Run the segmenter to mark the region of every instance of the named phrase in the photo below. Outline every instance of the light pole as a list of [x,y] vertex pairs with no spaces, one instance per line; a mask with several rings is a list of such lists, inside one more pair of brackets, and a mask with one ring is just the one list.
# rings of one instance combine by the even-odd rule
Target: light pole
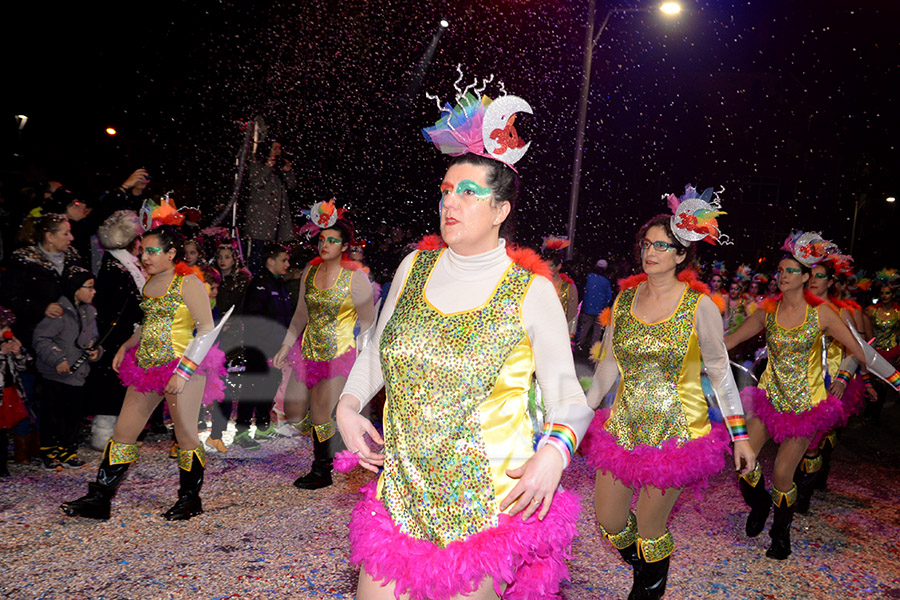
[[[861,208],[864,208],[868,200],[868,194],[862,191],[857,197],[855,201],[852,224],[850,246],[849,252],[852,256],[854,248],[856,236],[857,222],[858,215]],[[893,196],[889,196],[885,198],[885,203],[894,203],[897,199]]]
[[[585,52],[583,64],[583,81],[579,109],[579,117],[576,132],[575,157],[573,163],[568,226],[567,233],[570,243],[566,250],[566,260],[571,259],[574,251],[577,208],[579,198],[584,136],[585,132],[588,106],[593,48],[604,31],[611,16],[616,13],[651,12],[655,7],[625,8],[615,8],[609,9],[598,31],[594,35],[594,26],[596,10],[596,0],[589,0],[588,11],[588,24],[586,29],[585,46]],[[661,12],[671,16],[680,13],[682,7],[676,2],[665,2],[658,7]]]

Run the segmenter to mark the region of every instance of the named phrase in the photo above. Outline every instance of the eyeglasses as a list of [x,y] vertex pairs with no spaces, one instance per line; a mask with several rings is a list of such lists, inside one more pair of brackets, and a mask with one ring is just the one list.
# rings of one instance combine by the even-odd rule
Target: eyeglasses
[[655,251],[660,252],[665,252],[670,251],[677,250],[678,246],[662,241],[652,241],[645,239],[641,240],[639,244],[641,249],[645,251],[652,247]]

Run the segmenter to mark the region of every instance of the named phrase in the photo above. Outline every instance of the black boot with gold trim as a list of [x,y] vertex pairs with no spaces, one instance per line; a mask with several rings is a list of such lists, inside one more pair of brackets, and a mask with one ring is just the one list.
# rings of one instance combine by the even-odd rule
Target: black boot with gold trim
[[772,500],[774,507],[774,518],[770,533],[772,542],[766,553],[767,557],[779,560],[785,560],[791,553],[790,530],[794,514],[794,506],[797,500],[797,487],[795,483],[789,492],[785,493],[773,488]]
[[745,476],[739,476],[739,486],[744,500],[751,509],[746,522],[745,531],[749,537],[755,537],[763,531],[772,504],[771,497],[765,488],[765,481],[758,461],[753,470]]
[[195,516],[203,513],[200,492],[203,484],[206,458],[204,449],[202,444],[191,450],[185,451],[179,448],[178,455],[180,482],[177,501],[170,509],[163,514],[164,518],[169,521],[187,520]]
[[296,479],[293,484],[296,488],[312,490],[319,489],[332,485],[333,452],[332,446],[335,441],[336,426],[333,420],[323,424],[312,424],[313,433],[314,459],[309,473]]
[[637,539],[638,535],[636,518],[633,512],[629,512],[628,520],[624,529],[618,533],[610,535],[602,525],[597,524],[602,534],[618,551],[625,562],[633,568],[634,574],[632,588],[628,596],[628,600],[635,600],[638,575],[638,569],[641,564],[641,560],[638,554]]
[[657,600],[663,597],[666,587],[670,560],[670,556],[674,550],[674,538],[668,529],[661,537],[653,539],[637,538],[638,554],[642,563],[636,571],[636,587],[633,598],[637,600]]
[[794,506],[796,512],[800,514],[807,514],[810,508],[811,499],[820,477],[823,464],[823,458],[820,452],[817,452],[813,455],[808,455],[801,459],[794,476],[798,493],[796,502]]
[[125,478],[130,465],[138,459],[139,449],[137,444],[122,444],[110,439],[105,447],[102,461],[98,470],[95,482],[90,483],[88,494],[76,500],[64,503],[59,508],[69,516],[77,516],[102,520],[109,519],[111,508],[111,500],[120,484]]

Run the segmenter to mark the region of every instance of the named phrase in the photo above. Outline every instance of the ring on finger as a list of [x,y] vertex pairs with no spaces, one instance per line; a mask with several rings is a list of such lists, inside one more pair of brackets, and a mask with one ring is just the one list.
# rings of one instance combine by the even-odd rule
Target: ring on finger
[[357,449],[351,451],[352,454],[357,454],[361,451]]
[[539,501],[538,499],[533,497],[530,502],[536,504],[540,502]]

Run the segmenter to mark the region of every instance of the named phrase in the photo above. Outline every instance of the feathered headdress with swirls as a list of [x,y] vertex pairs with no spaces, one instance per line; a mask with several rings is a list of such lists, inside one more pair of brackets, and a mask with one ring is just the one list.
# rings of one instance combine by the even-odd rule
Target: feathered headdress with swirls
[[736,271],[734,276],[737,280],[743,284],[749,283],[753,278],[753,272],[751,268],[747,265],[740,265]]
[[191,210],[198,211],[195,207],[186,207],[180,211],[176,206],[174,201],[170,196],[171,192],[167,192],[158,203],[151,199],[145,200],[140,211],[140,225],[146,231],[164,225],[181,226],[185,219],[185,215],[183,211]]
[[819,262],[823,261],[829,256],[833,254],[840,253],[838,247],[832,242],[825,240],[820,233],[814,232],[804,232],[798,230],[789,235],[782,246],[781,249],[791,253],[796,260],[805,266],[810,267]]
[[459,76],[454,83],[456,94],[454,107],[449,102],[442,105],[439,96],[426,93],[426,97],[437,102],[441,117],[434,125],[422,129],[423,136],[435,145],[442,153],[456,156],[468,153],[492,158],[506,164],[515,170],[514,164],[522,158],[531,145],[520,137],[515,127],[516,113],[533,114],[530,105],[522,98],[506,94],[503,84],[499,84],[501,95],[494,100],[481,94],[493,79],[493,75],[479,82],[477,78],[473,83],[461,89],[460,84],[464,76],[461,65],[457,65]]
[[726,213],[721,210],[721,200],[720,195],[724,188],[718,191],[708,188],[698,195],[694,187],[689,184],[685,187],[685,192],[680,198],[671,193],[664,197],[673,213],[670,223],[673,234],[682,245],[687,246],[694,242],[703,240],[711,244],[731,245],[732,243],[727,235],[721,233],[718,227],[717,217]]
[[897,270],[892,268],[883,268],[876,272],[875,277],[875,282],[879,285],[889,285],[894,278],[900,277]]

